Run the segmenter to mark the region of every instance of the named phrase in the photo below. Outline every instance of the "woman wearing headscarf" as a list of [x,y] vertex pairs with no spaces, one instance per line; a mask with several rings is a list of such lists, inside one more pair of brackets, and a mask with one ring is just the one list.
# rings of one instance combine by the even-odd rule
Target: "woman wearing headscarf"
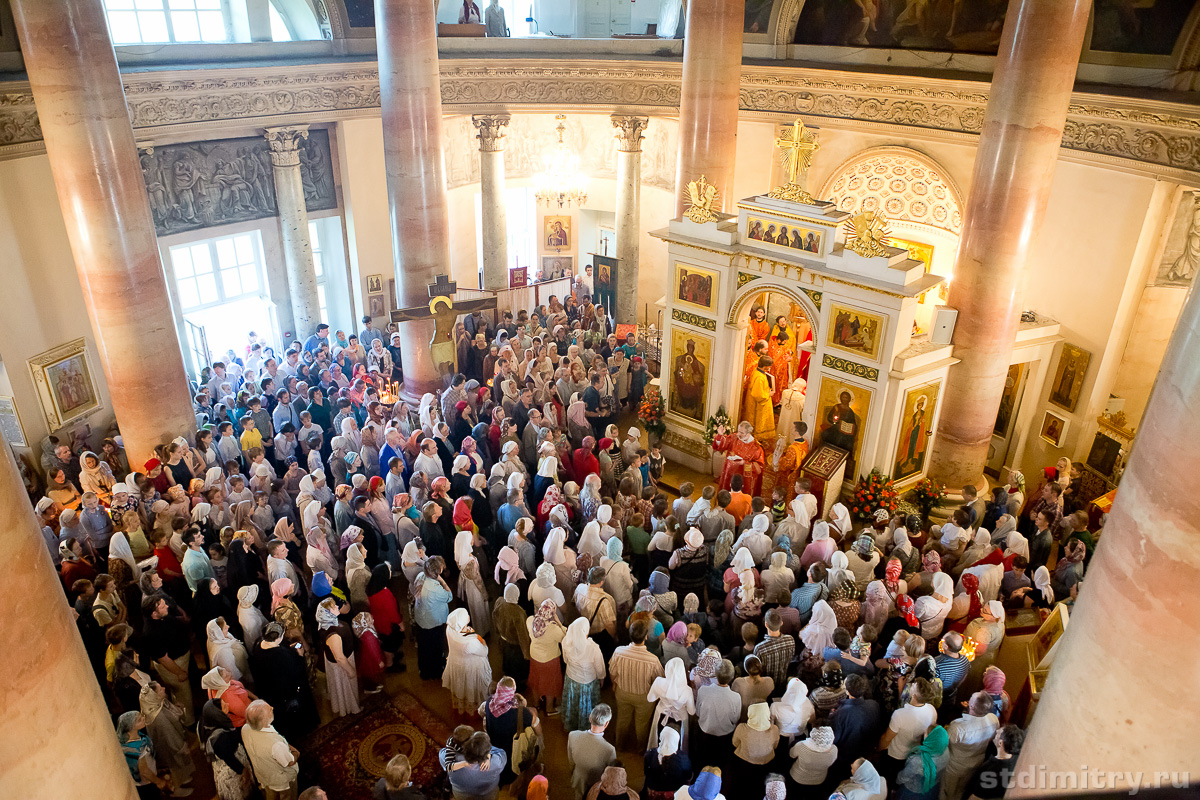
[[677,790],[690,782],[693,774],[692,765],[687,753],[681,750],[681,735],[674,727],[666,726],[659,732],[657,747],[648,749],[644,756],[644,786],[645,800],[672,800]]
[[1021,556],[1028,560],[1030,556],[1030,549],[1026,537],[1017,531],[1012,531],[1007,538],[1007,542],[1003,560],[1004,567],[1006,572],[1012,570],[1012,563],[1016,556]]
[[521,593],[517,583],[512,583],[505,586],[502,596],[494,602],[491,617],[492,625],[500,639],[503,672],[524,684],[529,674],[530,642],[527,623],[529,618],[520,603]]
[[691,593],[702,594],[708,582],[708,549],[705,545],[703,535],[699,529],[692,526],[683,537],[684,546],[674,550],[667,563],[671,573],[670,587],[679,597]]
[[900,788],[897,794],[897,800],[935,800],[938,796],[941,778],[949,762],[950,757],[948,751],[949,737],[945,728],[939,725],[930,729],[925,735],[923,741],[911,750],[905,762],[905,766],[898,775],[896,781]]
[[1084,562],[1087,552],[1087,547],[1085,541],[1078,539],[1071,539],[1065,546],[1063,555],[1058,560],[1051,582],[1054,596],[1064,601],[1070,598],[1072,589],[1082,581],[1085,567]]
[[366,589],[370,579],[371,570],[366,561],[366,550],[364,545],[355,541],[346,548],[346,583],[349,590],[349,598],[352,610],[356,613],[369,610],[369,603]]
[[732,601],[733,623],[751,623],[757,626],[762,622],[762,610],[764,599],[764,594],[754,580],[752,570],[744,570],[739,577],[738,585],[733,588],[728,597]]
[[1025,594],[1025,607],[1031,607],[1048,609],[1053,608],[1056,601],[1049,570],[1046,566],[1042,565],[1037,568],[1033,574],[1033,589]]
[[79,477],[80,486],[83,492],[92,492],[96,494],[101,503],[106,505],[112,502],[112,490],[117,482],[111,468],[94,453],[86,450],[79,458],[81,470]]
[[397,600],[389,587],[392,576],[392,568],[387,564],[380,564],[373,569],[367,588],[368,602],[374,628],[382,650],[385,668],[402,672],[406,669],[402,653],[402,647],[404,640],[404,625]]
[[804,647],[801,660],[810,669],[815,668],[819,669],[819,664],[823,662],[823,655],[825,648],[833,646],[832,634],[837,626],[837,620],[833,610],[825,600],[819,600],[814,603],[808,624],[800,631],[799,638]]
[[836,545],[830,537],[830,524],[822,519],[812,524],[812,540],[805,548],[801,556],[801,567],[806,570],[814,563],[822,563],[829,564],[830,559],[836,550]]
[[316,615],[318,649],[323,655],[328,693],[332,712],[338,717],[359,713],[359,697],[358,676],[353,649],[355,641],[352,628],[342,617],[341,611],[348,611],[344,605],[340,609],[335,598],[327,597],[317,606]]
[[482,701],[487,698],[492,675],[486,642],[471,626],[471,618],[468,610],[460,608],[450,613],[447,619],[446,636],[448,655],[442,681],[442,686],[451,692],[453,708],[460,713],[473,713]]
[[937,572],[932,575],[931,585],[932,589],[930,594],[919,598],[915,604],[915,614],[921,622],[921,635],[928,641],[936,638],[941,635],[944,622],[951,608],[954,594],[953,580],[947,573]]
[[733,784],[746,787],[749,792],[763,783],[770,764],[774,759],[780,736],[779,727],[772,722],[768,705],[764,701],[748,706],[746,721],[739,724],[732,734],[732,741],[735,757],[732,762],[730,779]]
[[[826,583],[831,592],[843,583],[849,581],[854,587],[854,575],[849,569],[849,559],[844,551],[835,551],[829,561],[830,566],[827,574]],[[856,591],[852,593],[857,595]]]
[[529,690],[533,698],[544,706],[548,713],[552,714],[563,693],[563,671],[561,657],[561,644],[568,630],[558,620],[557,607],[553,600],[546,599],[539,604],[536,614],[526,620],[529,645]]
[[669,591],[670,578],[669,574],[665,569],[659,568],[650,574],[648,583],[650,592],[656,605],[655,614],[661,619],[673,620],[678,606],[678,595],[673,591]]
[[876,567],[879,563],[881,556],[875,548],[874,538],[868,533],[864,532],[855,540],[851,551],[848,555],[848,568],[853,577],[857,593],[861,596],[869,582],[874,578]]
[[543,547],[543,557],[545,562],[552,564],[556,574],[556,585],[565,596],[573,593],[576,586],[574,578],[576,559],[576,552],[564,546],[566,531],[560,527],[550,529]]
[[788,566],[788,553],[783,550],[777,550],[770,555],[770,567],[761,573],[761,579],[765,596],[770,600],[778,597],[780,591],[788,593],[789,598],[795,584],[795,576],[793,572]]
[[802,787],[819,786],[826,781],[829,769],[837,760],[838,750],[834,743],[834,732],[831,727],[815,727],[807,738],[790,746],[789,755],[795,759],[788,773],[795,783]]
[[850,534],[852,530],[852,522],[848,510],[844,504],[837,502],[829,510],[828,518],[830,523],[840,534],[840,538],[844,538]]
[[781,737],[786,737],[789,743],[794,742],[799,737],[805,734],[815,715],[815,709],[808,697],[807,685],[800,678],[789,678],[782,698],[771,704],[771,719],[778,725]]
[[682,748],[688,750],[689,717],[695,714],[695,701],[693,692],[687,681],[687,667],[683,660],[677,657],[669,659],[665,666],[665,675],[654,679],[647,695],[647,702],[657,703],[652,721],[648,745],[652,749],[658,746],[659,731],[668,725],[676,727],[679,731],[682,739]]
[[976,533],[972,544],[955,563],[950,573],[955,576],[961,575],[966,568],[987,563],[1000,563],[1002,559],[999,550],[993,546],[990,533],[985,529],[980,528]]
[[665,664],[676,658],[683,662],[685,669],[690,670],[696,662],[696,657],[689,648],[690,642],[687,624],[682,621],[677,621],[668,629],[666,637],[661,643],[662,653],[660,660]]
[[242,629],[247,649],[253,650],[260,639],[267,620],[261,611],[255,604],[259,594],[259,587],[255,585],[248,585],[238,588],[236,594],[238,601],[238,621]]
[[583,800],[638,800],[638,793],[627,786],[627,774],[625,768],[618,766],[607,766],[604,770],[599,781],[589,788]]
[[208,699],[217,701],[221,711],[225,713],[235,727],[241,728],[246,722],[245,713],[250,703],[257,698],[245,689],[244,685],[232,676],[228,670],[219,666],[214,666],[201,678],[201,687],[207,694]]
[[954,597],[950,610],[947,615],[945,629],[949,631],[962,632],[970,622],[979,617],[984,603],[979,588],[979,577],[971,572],[963,575],[960,582],[962,591]]
[[851,764],[851,778],[837,786],[837,793],[842,795],[845,800],[886,800],[888,794],[886,781],[878,772],[874,765],[865,758],[860,758]]
[[533,499],[535,506],[543,500],[549,487],[558,485],[558,462],[556,457],[552,455],[541,457],[533,484]]
[[698,694],[700,689],[705,686],[717,684],[717,673],[723,661],[723,657],[717,645],[713,644],[707,647],[699,656],[689,675],[690,686]]
[[183,711],[169,700],[166,687],[155,681],[149,681],[142,689],[139,696],[139,705],[154,752],[160,766],[169,770],[172,784],[178,790],[192,782],[194,769],[185,728],[182,723]]
[[486,587],[481,574],[479,561],[473,552],[472,543],[473,535],[468,529],[457,533],[454,545],[454,557],[460,572],[457,588],[459,598],[469,610],[471,619],[477,621],[474,626],[474,631],[481,637],[485,637],[490,633],[491,617]]
[[562,705],[562,724],[565,731],[586,730],[590,727],[588,718],[592,709],[600,700],[600,686],[606,675],[606,666],[600,646],[589,637],[590,624],[588,619],[580,617],[569,626],[561,643],[565,672]]
[[208,656],[210,665],[224,667],[234,679],[246,684],[252,683],[249,669],[247,652],[244,644],[231,634],[230,629],[224,618],[220,617],[209,621],[206,627]]
[[304,637],[304,623],[300,610],[290,597],[294,590],[293,582],[285,577],[271,583],[270,587],[272,596],[271,611],[271,616],[273,620],[283,626],[288,644],[303,643]]
[[909,537],[910,533],[906,526],[898,526],[893,533],[893,547],[890,554],[892,558],[899,560],[901,567],[901,575],[906,578],[920,571],[921,565],[921,556],[919,550],[911,544]]

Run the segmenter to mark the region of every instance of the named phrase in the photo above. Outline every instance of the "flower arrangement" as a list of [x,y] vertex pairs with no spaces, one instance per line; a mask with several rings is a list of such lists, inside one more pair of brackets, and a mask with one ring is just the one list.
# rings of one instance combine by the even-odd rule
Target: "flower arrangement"
[[891,479],[877,470],[872,470],[869,474],[860,479],[853,495],[850,507],[851,513],[858,517],[863,518],[870,516],[878,509],[886,509],[890,514],[894,512],[897,506],[898,498]]
[[730,428],[732,424],[730,417],[726,412],[723,406],[720,406],[715,415],[708,418],[703,436],[703,439],[706,445],[711,446],[717,434],[717,429],[722,426]]
[[943,505],[946,497],[946,491],[944,485],[930,478],[923,478],[916,483],[911,491],[912,501],[918,508],[922,517],[927,518],[934,509]]
[[662,396],[656,388],[647,386],[638,411],[638,420],[645,428],[648,433],[661,437],[666,430],[665,421],[665,404]]

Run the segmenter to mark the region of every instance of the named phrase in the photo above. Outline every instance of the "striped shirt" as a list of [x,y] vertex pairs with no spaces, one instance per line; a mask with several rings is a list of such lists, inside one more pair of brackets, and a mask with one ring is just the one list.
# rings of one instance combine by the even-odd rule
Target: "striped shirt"
[[609,663],[609,671],[615,689],[645,696],[649,691],[654,679],[665,675],[662,662],[643,645],[630,644],[616,649]]
[[970,662],[966,657],[960,656],[956,659],[944,654],[935,657],[935,666],[938,677],[943,681],[944,691],[953,690],[962,680],[969,670]]

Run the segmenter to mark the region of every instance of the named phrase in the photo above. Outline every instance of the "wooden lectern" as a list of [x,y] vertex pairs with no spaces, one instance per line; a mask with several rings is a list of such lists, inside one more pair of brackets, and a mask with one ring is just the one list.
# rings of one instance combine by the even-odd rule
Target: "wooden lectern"
[[818,504],[817,518],[824,518],[827,509],[837,502],[842,490],[845,468],[849,453],[845,450],[829,444],[822,444],[810,453],[802,464],[800,476],[809,478],[812,483],[812,493],[816,496]]

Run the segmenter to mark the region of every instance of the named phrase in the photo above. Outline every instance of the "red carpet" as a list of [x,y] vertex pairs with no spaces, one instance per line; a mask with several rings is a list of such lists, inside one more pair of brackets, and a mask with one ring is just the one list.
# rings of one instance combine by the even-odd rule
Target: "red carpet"
[[387,763],[396,753],[405,753],[413,765],[413,784],[425,788],[427,796],[438,797],[437,787],[444,784],[443,773],[438,763],[438,753],[452,731],[451,727],[435,716],[411,695],[401,692],[396,698],[383,694],[364,699],[362,712],[324,725],[307,739],[302,747],[302,762],[307,768],[301,778],[301,786],[319,784],[332,800],[370,800],[372,788],[383,774]]

